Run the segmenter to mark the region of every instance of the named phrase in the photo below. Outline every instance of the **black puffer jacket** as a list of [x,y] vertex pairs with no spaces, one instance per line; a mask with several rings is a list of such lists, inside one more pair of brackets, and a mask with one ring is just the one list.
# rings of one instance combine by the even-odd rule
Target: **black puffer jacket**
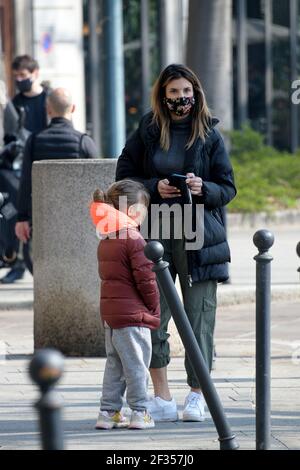
[[18,212],[17,221],[29,221],[31,217],[31,180],[32,166],[35,161],[45,160],[62,159],[95,158],[97,154],[96,146],[92,139],[87,135],[75,130],[71,121],[62,117],[58,117],[52,119],[48,127],[42,131],[38,133],[31,134],[26,143],[24,154],[20,187],[18,195],[17,208]]
[[[187,252],[189,270],[193,282],[209,280],[225,281],[228,277],[228,271],[227,264],[230,260],[230,252],[226,236],[222,214],[222,208],[235,197],[236,191],[232,167],[221,136],[215,125],[220,121],[212,119],[209,133],[204,143],[199,137],[192,147],[186,151],[184,173],[192,172],[203,179],[203,196],[193,196],[193,210],[195,214],[196,203],[204,204],[204,243],[201,249]],[[139,127],[128,140],[118,161],[116,175],[116,181],[127,178],[135,179],[143,183],[150,193],[152,203],[158,203],[159,199],[157,184],[162,178],[158,173],[153,162],[153,157],[159,144],[160,130],[152,121],[152,113],[148,113],[142,119]]]

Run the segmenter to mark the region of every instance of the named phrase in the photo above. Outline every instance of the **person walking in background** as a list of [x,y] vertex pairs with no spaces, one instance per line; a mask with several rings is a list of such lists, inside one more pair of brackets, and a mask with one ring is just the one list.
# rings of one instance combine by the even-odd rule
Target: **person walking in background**
[[[179,276],[185,310],[209,371],[212,367],[214,326],[215,326],[217,282],[224,282],[228,277],[228,263],[230,259],[230,253],[223,222],[221,209],[233,199],[236,194],[232,167],[221,136],[215,126],[219,121],[211,116],[201,84],[194,72],[185,66],[178,64],[171,64],[162,71],[154,86],[152,94],[152,111],[143,117],[137,130],[128,140],[117,163],[116,180],[132,179],[143,183],[150,193],[151,205],[165,203],[172,207],[176,204],[183,205],[182,193],[169,180],[174,173],[183,175],[191,194],[191,203],[193,214],[193,229],[196,218],[196,204],[204,205],[204,242],[201,249],[186,249],[181,217],[170,216],[171,234],[168,238],[161,235],[159,240],[164,246],[164,258],[169,264],[169,269],[174,280]],[[171,313],[161,291],[161,325],[159,329],[152,332],[152,356],[150,371],[154,387],[154,396],[149,405],[149,410],[155,421],[174,421],[178,419],[177,405],[170,393],[167,377],[167,366],[170,361],[170,355],[167,331]],[[203,421],[205,417],[205,403],[199,382],[189,359],[186,355],[185,364],[190,392],[184,402],[183,421]],[[181,239],[174,235],[179,223],[182,231]],[[162,228],[163,217],[160,217],[159,223]]]
[[[106,194],[99,190],[94,192],[94,202],[91,207],[91,216],[102,238],[98,248],[98,257],[99,275],[101,279],[101,315],[105,329],[105,343],[107,358],[104,375],[100,410],[96,428],[101,429],[109,429],[127,426],[131,429],[145,429],[154,427],[154,422],[147,408],[148,396],[147,392],[151,351],[151,331],[159,327],[160,315],[159,294],[155,275],[152,271],[153,264],[144,255],[145,242],[138,229],[146,214],[150,196],[142,184],[125,180],[110,186]],[[127,402],[132,411],[130,422],[122,414],[122,399],[127,387]]]
[[[39,64],[35,59],[28,55],[21,55],[16,57],[12,63],[12,71],[18,93],[14,97],[7,105],[4,112],[4,143],[7,144],[17,139],[18,125],[16,120],[12,118],[11,105],[20,114],[24,115],[24,121],[22,125],[27,131],[35,133],[39,132],[46,128],[47,122],[46,102],[47,92],[40,83],[39,78]],[[18,255],[9,272],[0,281],[1,283],[6,284],[12,283],[24,277],[25,269],[25,265],[23,259]],[[9,240],[9,244],[13,252],[18,253],[19,249],[19,241],[12,234],[13,240]],[[12,192],[15,190],[7,181],[3,181],[3,184],[11,186],[9,194],[15,204]],[[12,219],[11,223],[15,223]]]
[[[41,85],[39,77],[39,64],[35,59],[28,55],[22,55],[16,57],[12,63],[12,71],[18,93],[13,97],[12,102],[17,111],[21,108],[24,108],[25,115],[24,128],[31,132],[39,132],[47,127],[47,119],[46,104],[47,90]],[[5,135],[4,140],[15,133],[15,129],[11,128],[9,121],[4,114],[4,129]]]
[[97,158],[97,150],[94,142],[89,136],[74,129],[72,122],[72,115],[75,110],[72,97],[69,91],[64,88],[57,88],[51,92],[47,98],[47,113],[50,120],[49,126],[44,130],[39,133],[33,133],[29,138],[26,144],[20,185],[17,204],[18,216],[17,214],[16,234],[19,240],[25,243],[29,240],[30,236],[31,210],[31,193],[32,189],[31,180],[32,166],[35,161],[59,159]]

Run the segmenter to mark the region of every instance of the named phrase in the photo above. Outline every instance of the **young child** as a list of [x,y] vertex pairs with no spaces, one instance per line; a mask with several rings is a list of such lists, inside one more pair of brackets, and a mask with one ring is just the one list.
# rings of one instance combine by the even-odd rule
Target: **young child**
[[[144,255],[145,242],[138,229],[145,217],[149,201],[149,195],[142,184],[128,179],[111,184],[106,194],[99,190],[94,192],[94,201],[91,206],[91,216],[102,239],[99,244],[98,251],[99,275],[101,279],[101,292],[100,309],[105,328],[105,342],[107,358],[104,375],[100,411],[96,425],[96,429],[109,429],[129,426],[130,429],[145,429],[154,427],[154,422],[147,409],[147,394],[149,374],[148,370],[152,351],[150,330],[158,328],[160,323],[159,293],[155,275],[152,271],[153,264]],[[132,411],[130,422],[121,414],[122,398],[127,387],[127,402]]]

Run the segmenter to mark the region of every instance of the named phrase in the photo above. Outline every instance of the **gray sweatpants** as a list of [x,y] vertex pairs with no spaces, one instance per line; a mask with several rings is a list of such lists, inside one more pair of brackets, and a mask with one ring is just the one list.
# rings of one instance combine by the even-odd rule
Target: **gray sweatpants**
[[152,353],[150,328],[140,327],[129,327],[117,329],[111,329],[105,325],[105,342],[107,358],[104,375],[100,410],[115,411],[119,411],[122,407],[122,398],[127,387],[126,399],[129,406],[132,410],[142,411],[146,410],[146,402],[148,398],[147,394],[149,377],[149,367]]

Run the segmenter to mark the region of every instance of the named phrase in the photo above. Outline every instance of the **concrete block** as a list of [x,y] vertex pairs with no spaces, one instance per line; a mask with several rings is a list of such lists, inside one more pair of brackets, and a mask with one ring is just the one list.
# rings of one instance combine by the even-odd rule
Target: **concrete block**
[[97,270],[97,254],[98,238],[89,216],[89,207],[93,192],[97,187],[105,188],[114,181],[117,159],[97,159],[93,160],[53,160],[37,162],[33,165],[33,246],[34,270],[34,348],[55,347],[70,356],[101,356],[105,354],[103,333],[99,310],[99,278]]

